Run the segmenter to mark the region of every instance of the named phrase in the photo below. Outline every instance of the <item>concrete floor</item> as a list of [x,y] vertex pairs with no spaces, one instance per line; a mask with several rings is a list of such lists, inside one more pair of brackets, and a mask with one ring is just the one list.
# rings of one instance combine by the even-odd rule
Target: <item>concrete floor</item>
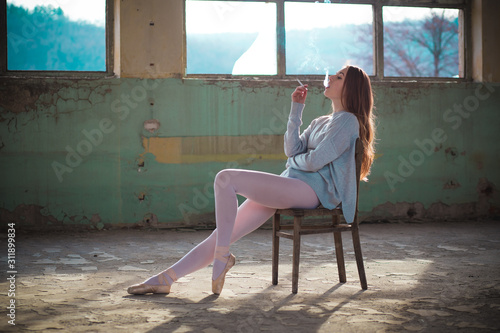
[[[2,279],[0,301],[4,312],[12,298],[16,301],[15,326],[8,324],[9,317],[1,315],[0,331],[53,332],[257,332],[492,332],[500,331],[500,225],[498,221],[444,222],[361,224],[361,239],[369,288],[364,292],[360,288],[350,235],[344,232],[344,244],[348,282],[339,285],[331,235],[312,235],[303,237],[298,294],[291,294],[291,240],[281,239],[280,278],[278,286],[271,285],[271,231],[261,229],[239,241],[231,248],[237,259],[237,265],[228,273],[224,290],[219,297],[211,294],[211,267],[206,268],[180,279],[169,295],[153,295],[135,296],[126,294],[126,288],[165,268],[209,235],[210,231],[140,230],[118,230],[94,232],[59,232],[16,235],[16,266],[15,297],[8,297],[9,283]],[[6,253],[2,257],[2,264],[7,262]]]

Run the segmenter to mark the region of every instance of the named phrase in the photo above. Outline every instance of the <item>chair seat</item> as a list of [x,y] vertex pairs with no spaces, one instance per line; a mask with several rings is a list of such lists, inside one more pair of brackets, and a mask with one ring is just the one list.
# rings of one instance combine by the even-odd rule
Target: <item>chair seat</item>
[[323,207],[317,207],[319,208],[311,209],[294,209],[296,208],[288,209],[280,209],[276,211],[281,215],[288,216],[305,216],[303,217],[312,216],[323,216],[338,215],[342,215],[342,211],[340,208],[336,208],[331,210]]
[[[338,208],[331,210],[323,207],[319,207],[314,209],[280,209],[276,211],[276,215],[277,214],[285,216],[300,217],[307,217],[330,216],[338,216],[342,215],[342,210]],[[316,225],[318,224],[310,225],[312,224],[307,225],[301,224],[300,235],[312,234],[316,234],[339,231],[344,231],[351,230],[352,226],[351,224],[343,223],[339,223],[334,226],[330,225]],[[295,225],[291,224],[280,224],[280,230],[293,230]],[[289,233],[280,231],[279,236],[287,238],[293,237],[293,233]]]

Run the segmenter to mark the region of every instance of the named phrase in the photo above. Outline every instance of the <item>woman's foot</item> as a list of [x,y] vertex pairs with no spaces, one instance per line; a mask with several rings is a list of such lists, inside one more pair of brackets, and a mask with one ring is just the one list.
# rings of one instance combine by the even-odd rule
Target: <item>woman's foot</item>
[[143,295],[148,293],[159,294],[166,294],[170,293],[170,290],[171,286],[169,285],[151,285],[143,283],[134,285],[128,287],[127,292],[130,294],[139,295]]
[[152,277],[143,283],[130,286],[126,291],[130,294],[141,295],[149,293],[158,294],[166,294],[170,293],[171,286],[177,279],[175,272],[171,268],[161,273]]
[[235,265],[235,257],[233,254],[229,254],[225,267],[221,274],[215,279],[212,279],[212,292],[215,294],[219,295],[221,292],[223,288],[225,280],[225,276],[228,271]]

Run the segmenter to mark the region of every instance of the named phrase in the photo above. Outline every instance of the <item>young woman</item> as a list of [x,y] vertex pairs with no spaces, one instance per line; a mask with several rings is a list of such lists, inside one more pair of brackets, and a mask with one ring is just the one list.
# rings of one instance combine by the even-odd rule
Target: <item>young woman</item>
[[[354,154],[356,138],[361,138],[365,149],[361,171],[361,178],[366,181],[374,156],[374,133],[373,96],[369,77],[361,68],[348,66],[329,77],[329,86],[325,88],[324,95],[332,101],[333,113],[313,120],[308,128],[300,134],[302,114],[308,91],[306,86],[298,86],[292,94],[292,106],[284,139],[285,153],[288,158],[285,170],[280,176],[263,172],[235,169],[226,169],[217,174],[214,185],[215,199],[216,229],[211,235],[168,269],[139,284],[128,287],[129,294],[169,293],[172,285],[178,278],[205,267],[213,262],[212,292],[219,295],[222,290],[226,273],[235,263],[235,258],[229,251],[230,244],[258,228],[274,214],[276,209],[295,208],[312,209],[322,204],[325,208],[333,209],[342,203],[345,218],[350,224],[353,220],[355,209],[356,187]],[[238,207],[237,194],[248,199]]]

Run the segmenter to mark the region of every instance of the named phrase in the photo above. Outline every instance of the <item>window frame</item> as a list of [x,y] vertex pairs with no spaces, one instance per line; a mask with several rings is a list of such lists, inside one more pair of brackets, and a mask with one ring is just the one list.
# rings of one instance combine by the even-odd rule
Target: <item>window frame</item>
[[[459,82],[472,81],[472,60],[471,37],[471,0],[331,0],[331,3],[346,4],[360,4],[371,5],[373,10],[373,58],[374,74],[369,77],[375,82]],[[462,77],[457,78],[449,77],[397,77],[384,75],[384,33],[383,6],[418,7],[452,9],[458,9],[460,22],[459,41],[459,56],[460,68]],[[317,0],[250,0],[254,2],[276,2],[277,12],[276,40],[277,44],[277,75],[242,75],[220,74],[187,74],[187,63],[186,20],[186,0],[184,0],[184,43],[183,58],[184,78],[216,79],[239,80],[259,79],[263,80],[268,79],[288,80],[297,78],[302,78],[310,80],[322,80],[324,75],[294,75],[286,74],[285,14],[284,8],[285,2],[292,2],[315,3]],[[243,2],[246,0],[216,0],[220,1],[239,1]]]
[[7,63],[8,54],[7,49],[8,45],[7,36],[7,0],[0,0],[0,14],[2,24],[0,28],[0,76],[7,77],[53,77],[86,78],[100,78],[114,76],[114,0],[106,0],[106,21],[105,25],[106,35],[106,71],[80,71],[34,70],[8,70]]

